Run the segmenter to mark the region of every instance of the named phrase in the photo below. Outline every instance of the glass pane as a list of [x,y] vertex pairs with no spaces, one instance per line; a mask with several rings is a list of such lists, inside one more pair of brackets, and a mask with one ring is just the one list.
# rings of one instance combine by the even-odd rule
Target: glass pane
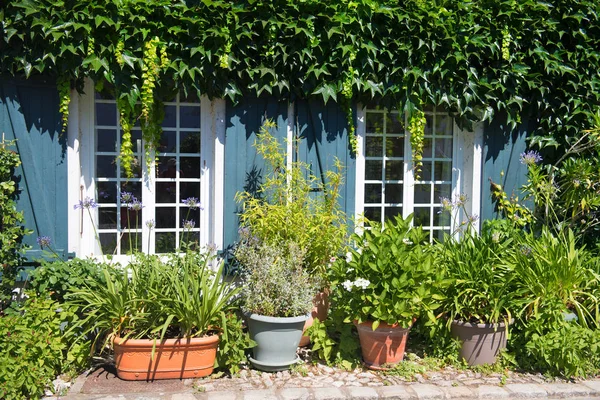
[[402,207],[386,207],[385,210],[385,218],[387,219],[391,219],[397,215],[402,215]]
[[424,138],[423,145],[423,157],[427,158],[431,158],[432,157],[432,153],[433,139],[431,138]]
[[132,210],[127,207],[123,206],[121,208],[121,228],[126,230],[135,229],[140,229],[142,226],[142,210]]
[[176,152],[176,132],[170,131],[163,131],[158,149],[158,153],[172,153]]
[[382,185],[380,184],[365,184],[365,195],[364,199],[365,203],[380,203],[382,198]]
[[452,158],[452,139],[446,138],[448,139],[436,139],[435,144],[436,148],[435,150],[435,154],[436,158]]
[[175,251],[175,232],[156,232],[155,235],[155,253],[166,253]]
[[116,178],[116,161],[115,156],[96,156],[96,176],[99,177]]
[[[198,209],[194,210],[190,209],[184,205],[180,210],[180,215],[181,219],[180,224],[180,228],[190,229],[199,228],[200,214],[200,210]],[[186,227],[186,222],[191,223],[190,227]]]
[[433,131],[432,132],[433,124],[433,117],[430,115],[426,115],[426,121],[424,133],[426,135],[432,135]]
[[386,161],[386,165],[385,178],[387,180],[403,180],[403,161]]
[[435,164],[435,180],[438,181],[451,181],[452,179],[452,163],[450,162],[436,161]]
[[379,136],[375,137],[376,136],[366,136],[366,149],[365,153],[367,157],[368,156],[381,157],[383,152],[383,137]]
[[402,114],[394,113],[386,113],[386,133],[392,133],[399,134],[404,132],[403,121],[400,120],[399,117],[402,118]]
[[365,163],[365,179],[370,180],[382,180],[382,168],[383,164],[382,161],[366,160]]
[[117,126],[117,113],[116,104],[108,104],[96,103],[96,125],[102,125]]
[[366,133],[383,133],[383,113],[371,113],[367,112],[366,117]]
[[112,129],[97,129],[96,142],[96,150],[99,152],[113,152],[117,151],[116,130]]
[[430,226],[430,208],[419,208],[415,207],[414,210],[414,225],[419,226]]
[[180,178],[200,178],[200,157],[181,157],[180,160],[181,171],[180,172]]
[[386,184],[385,189],[385,203],[402,203],[403,199],[403,185],[395,184]]
[[141,233],[124,233],[121,239],[121,254],[131,254],[136,251],[141,251],[142,247],[142,237]]
[[141,182],[131,182],[127,181],[125,182],[121,182],[121,191],[118,196],[121,196],[121,193],[126,192],[130,193],[139,201],[143,200],[142,199],[142,186]]
[[131,166],[131,170],[132,176],[130,177],[127,176],[123,163],[121,163],[120,167],[120,176],[124,178],[126,177],[131,178],[140,178],[142,175],[142,165],[139,156],[135,156],[133,159],[132,165]]
[[200,151],[200,132],[181,132],[181,142],[180,144],[181,148],[180,153],[191,153],[198,154]]
[[157,171],[157,178],[177,178],[177,159],[174,157],[158,157],[158,162],[156,167]]
[[98,229],[117,229],[117,208],[115,207],[105,208],[105,207],[98,208]]
[[433,225],[436,226],[450,226],[451,219],[451,215],[449,211],[444,211],[440,213],[441,207],[440,209],[436,211],[433,215]]
[[99,238],[103,254],[107,255],[111,255],[115,253],[116,248],[116,244],[117,234],[115,233],[99,233]]
[[176,228],[176,209],[173,207],[157,207],[155,210],[155,214],[156,228]]
[[433,240],[439,242],[443,242],[450,233],[450,230],[435,230],[432,232],[433,238]]
[[424,161],[422,163],[421,170],[419,174],[419,180],[422,181],[430,181],[432,177],[431,170],[432,166],[432,162]]
[[[185,231],[181,233],[180,234],[180,239],[181,243],[186,243],[189,246],[195,243],[197,244],[199,241],[199,232],[197,231]],[[194,249],[195,246],[190,247]]]
[[117,186],[116,182],[97,182],[96,187],[97,193],[96,198],[98,203],[117,203]]
[[162,127],[176,127],[176,106],[165,106],[164,110],[165,112],[165,116],[163,120]]
[[450,199],[451,197],[451,184],[441,184],[437,185],[434,185],[434,203],[438,203],[441,202],[439,198],[444,197]]
[[364,215],[368,220],[377,222],[381,222],[381,208],[379,207],[365,207],[364,210]]
[[200,198],[200,183],[198,182],[181,182],[180,185],[180,199],[183,200],[191,197]]
[[156,182],[156,203],[177,203],[176,194],[176,182]]
[[417,204],[427,204],[431,202],[431,185],[429,184],[415,184],[414,188],[414,202]]
[[386,155],[389,157],[404,157],[404,137],[386,137]]
[[451,120],[449,116],[443,115],[436,115],[436,119],[435,134],[438,135],[447,135],[452,134],[452,129]]
[[180,128],[195,128],[200,129],[200,106],[180,106]]

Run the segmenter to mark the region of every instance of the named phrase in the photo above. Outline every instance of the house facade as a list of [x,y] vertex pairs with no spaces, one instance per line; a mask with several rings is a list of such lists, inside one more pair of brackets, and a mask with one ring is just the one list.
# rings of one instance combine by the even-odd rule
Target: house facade
[[[177,96],[165,102],[162,139],[156,154],[145,154],[141,128],[136,125],[132,130],[135,161],[132,178],[127,178],[118,157],[122,135],[116,101],[95,93],[92,81],[86,81],[83,95],[72,91],[67,132],[61,133],[58,93],[54,82],[37,79],[24,80],[5,78],[0,81],[0,128],[6,140],[17,139],[16,146],[23,164],[16,172],[19,188],[18,207],[25,212],[26,226],[34,231],[25,240],[31,247],[29,258],[39,257],[41,250],[34,239],[42,235],[51,237],[57,252],[81,257],[113,254],[118,261],[133,248],[154,253],[165,253],[176,249],[185,234],[192,234],[204,245],[213,245],[222,250],[236,242],[240,206],[234,198],[238,191],[254,189],[262,178],[264,165],[253,146],[256,135],[266,118],[276,122],[275,134],[287,147],[288,161],[298,159],[310,164],[313,174],[323,177],[338,158],[344,166],[344,184],[340,200],[343,209],[351,219],[363,214],[370,219],[382,221],[393,216],[414,214],[414,221],[429,231],[431,241],[455,229],[468,215],[440,214],[440,198],[467,194],[467,214],[489,219],[495,216],[489,190],[489,180],[502,184],[508,193],[517,193],[525,180],[525,167],[519,164],[519,155],[526,147],[527,123],[511,132],[499,123],[475,124],[471,130],[463,130],[442,109],[425,108],[426,122],[422,169],[417,175],[413,167],[411,144],[404,113],[363,104],[354,104],[358,152],[354,155],[350,149],[346,116],[338,104],[315,99],[288,101],[269,96],[242,98],[236,103],[220,99]],[[139,211],[130,212],[120,199],[122,192],[132,193],[143,205]],[[91,209],[74,209],[74,205],[87,198],[93,199],[99,207]],[[190,209],[183,201],[191,197],[199,198],[202,208]]]

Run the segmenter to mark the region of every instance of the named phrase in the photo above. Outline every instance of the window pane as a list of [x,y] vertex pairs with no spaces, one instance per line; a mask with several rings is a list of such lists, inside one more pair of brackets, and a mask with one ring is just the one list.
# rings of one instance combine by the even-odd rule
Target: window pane
[[420,175],[420,181],[430,181],[432,177],[431,170],[432,166],[432,162],[428,161],[423,161],[422,163]]
[[177,115],[176,106],[165,106],[164,111],[165,111],[165,115],[163,120],[162,127],[176,127],[176,117]]
[[200,198],[200,183],[198,182],[181,182],[180,185],[180,202],[185,199],[192,197],[194,197],[198,199]]
[[404,137],[386,137],[386,155],[389,157],[404,157]]
[[431,184],[414,184],[414,200],[415,204],[429,204],[431,201]]
[[380,184],[365,184],[365,197],[364,199],[365,203],[380,203],[382,198],[382,185]]
[[193,153],[198,154],[200,151],[200,132],[181,132],[181,153]]
[[379,207],[365,207],[364,210],[364,216],[371,221],[381,222],[381,208]]
[[382,180],[382,169],[383,165],[382,161],[370,160],[365,160],[365,179],[370,180]]
[[423,142],[423,157],[428,158],[432,157],[433,139],[431,138],[425,138]]
[[399,134],[404,132],[403,121],[400,119],[403,119],[402,114],[396,113],[391,113],[387,112],[386,115],[386,133],[390,133]]
[[200,178],[200,157],[181,157],[180,160],[181,165],[180,178]]
[[97,177],[116,178],[116,161],[115,156],[96,156],[96,173]]
[[403,161],[386,161],[386,165],[385,178],[387,180],[403,180],[403,173],[404,165]]
[[117,235],[119,234],[113,233],[100,233],[99,238],[102,250],[102,253],[106,255],[110,254],[114,254],[116,249],[116,243]]
[[96,138],[96,150],[99,152],[113,152],[118,151],[116,148],[116,129],[97,129]]
[[157,207],[155,210],[155,219],[157,228],[177,228],[176,221],[176,207]]
[[402,215],[402,207],[386,207],[385,210],[385,217],[386,219],[390,219],[396,216],[397,215]]
[[415,207],[414,210],[414,225],[419,226],[430,226],[430,209],[428,208],[421,208]]
[[96,187],[97,193],[96,198],[98,203],[117,203],[117,186],[116,182],[97,182]]
[[176,133],[172,131],[163,131],[158,149],[158,153],[171,153],[176,152]]
[[102,207],[98,209],[98,229],[117,229],[117,209],[112,207],[108,208]]
[[133,233],[124,233],[121,240],[121,254],[131,254],[132,251],[141,251],[142,247],[142,237],[141,233],[137,233],[131,232]]
[[450,226],[451,221],[451,217],[450,212],[446,211],[438,212],[442,209],[440,208],[436,210],[436,211],[433,215],[433,225],[436,226]]
[[156,203],[177,203],[176,194],[176,182],[156,182]]
[[180,208],[180,215],[181,219],[179,227],[184,228],[186,221],[191,221],[192,227],[190,229],[199,228],[199,218],[200,214],[199,209],[194,210],[190,209],[184,205],[184,206]]
[[[140,178],[142,175],[142,165],[139,156],[135,156],[133,159],[133,164],[132,162],[131,168],[132,178]],[[127,177],[123,162],[120,165],[120,176],[124,178]]]
[[175,251],[175,236],[176,236],[175,232],[156,232],[155,235],[155,253],[166,253]]
[[366,133],[383,133],[383,113],[368,113],[367,111],[366,118]]
[[435,164],[435,180],[438,181],[442,180],[445,181],[451,181],[452,179],[452,163],[450,162],[436,161]]
[[100,125],[117,126],[117,113],[116,104],[108,104],[96,103],[96,125]]
[[435,150],[435,154],[437,158],[452,158],[452,139],[446,138],[442,139],[436,139],[435,142],[436,149]]
[[177,178],[177,159],[174,157],[158,157],[158,163],[156,167],[157,171],[157,178]]
[[142,210],[132,210],[127,207],[123,206],[121,208],[121,229],[140,229],[142,226]]
[[376,136],[366,136],[366,148],[365,153],[367,157],[382,157],[383,149],[383,137],[379,136],[375,137]]
[[200,129],[200,107],[194,106],[180,106],[180,127],[185,128],[195,128]]
[[119,197],[120,196],[122,192],[127,192],[132,194],[137,200],[141,201],[142,197],[142,191],[141,182],[133,182],[127,181],[125,182],[121,182],[121,193],[119,193]]
[[386,184],[385,189],[385,203],[402,203],[403,199],[403,185],[395,184]]
[[438,114],[437,116],[436,114],[436,122],[435,131],[436,135],[447,135],[452,134],[452,129],[451,120],[449,116],[443,115]]
[[434,203],[438,203],[440,202],[440,198],[443,197],[450,199],[451,197],[451,184],[441,184],[437,185],[434,185]]

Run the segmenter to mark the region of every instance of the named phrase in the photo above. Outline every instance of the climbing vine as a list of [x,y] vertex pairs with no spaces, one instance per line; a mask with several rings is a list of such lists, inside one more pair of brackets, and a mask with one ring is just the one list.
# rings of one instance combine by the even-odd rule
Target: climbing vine
[[62,130],[61,130],[63,134],[67,131],[69,116],[70,95],[71,85],[70,78],[67,76],[61,76],[57,81],[57,87],[59,95],[59,110],[61,114]]
[[426,123],[426,118],[424,112],[416,108],[409,117],[408,126],[408,130],[410,133],[410,140],[412,152],[412,157],[415,174],[415,180],[420,180],[420,174],[422,170],[423,162],[422,164],[424,141],[424,135]]
[[350,64],[342,82],[341,95],[341,105],[345,113],[348,127],[348,138],[352,154],[356,155],[358,151],[358,145],[355,131],[355,127],[353,115],[352,101],[353,97],[353,86],[356,72],[352,64],[356,57],[356,53],[352,50],[349,55]]

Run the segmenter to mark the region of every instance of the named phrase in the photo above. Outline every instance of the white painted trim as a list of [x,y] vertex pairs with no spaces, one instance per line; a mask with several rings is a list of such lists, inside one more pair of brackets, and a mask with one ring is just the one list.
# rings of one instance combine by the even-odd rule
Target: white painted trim
[[[95,199],[94,169],[95,171],[94,158],[94,146],[95,142],[94,121],[95,116],[94,97],[94,87],[93,83],[90,79],[86,79],[85,88],[85,93],[80,97],[79,108],[80,106],[79,120],[80,148],[79,157],[81,174],[80,179],[80,187],[76,196],[83,198],[88,197]],[[94,233],[92,223],[97,226],[97,212],[92,213],[92,222],[87,211],[78,211],[80,222],[83,227],[78,255],[80,257],[87,257],[95,254],[99,254],[99,248]]]
[[215,99],[212,103],[215,112],[213,120],[215,128],[214,143],[215,148],[214,159],[213,203],[212,240],[217,249],[222,250],[224,246],[224,181],[225,163],[226,117],[226,103],[224,99]]
[[[404,126],[406,127],[404,133],[404,156],[403,187],[403,199],[402,203],[403,211],[403,218],[407,218],[410,214],[414,212],[414,196],[415,180],[414,167],[411,142],[410,141],[411,133],[408,129],[408,117],[407,113],[404,113]],[[411,225],[415,222],[411,221]]]
[[[471,215],[476,215],[481,216],[482,190],[483,147],[484,141],[484,122],[475,124],[473,134],[473,143],[472,150],[473,154],[472,171],[473,171],[471,183],[471,207],[470,211]],[[481,220],[479,219],[477,224],[474,225],[478,233],[481,226]]]
[[286,162],[286,167],[288,171],[287,176],[287,183],[289,187],[291,180],[291,170],[293,162],[294,156],[294,123],[295,119],[294,106],[294,102],[289,102],[287,112],[286,140],[286,153],[287,157]]
[[67,132],[68,137],[67,158],[68,171],[67,184],[68,191],[67,195],[68,203],[67,209],[68,243],[68,252],[74,252],[78,257],[80,254],[81,238],[80,233],[81,221],[79,217],[80,213],[74,212],[73,207],[79,200],[79,189],[81,177],[80,160],[80,140],[81,136],[80,127],[81,116],[80,103],[80,96],[74,89],[70,94],[71,100],[69,107],[69,115],[71,115]]
[[355,226],[357,230],[360,230],[361,226],[360,222],[364,212],[364,191],[365,169],[365,147],[366,121],[366,107],[361,104],[357,104],[357,119],[356,132],[357,146],[355,180]]
[[204,208],[200,210],[200,246],[206,246],[210,242],[213,236],[211,229],[212,224],[210,219],[212,203],[211,198],[211,188],[213,181],[213,168],[215,156],[216,128],[213,123],[215,119],[215,110],[211,101],[207,96],[201,96],[201,175],[200,202]]
[[[462,185],[464,169],[464,160],[465,156],[464,152],[465,144],[464,145],[465,136],[456,123],[453,120],[453,144],[452,167],[452,195],[451,200],[458,198],[464,191]],[[465,217],[462,209],[455,209],[452,211],[451,226],[451,232],[455,232],[458,227],[464,222]]]

